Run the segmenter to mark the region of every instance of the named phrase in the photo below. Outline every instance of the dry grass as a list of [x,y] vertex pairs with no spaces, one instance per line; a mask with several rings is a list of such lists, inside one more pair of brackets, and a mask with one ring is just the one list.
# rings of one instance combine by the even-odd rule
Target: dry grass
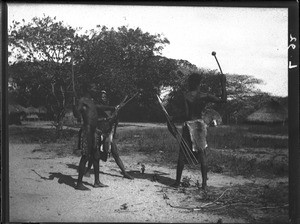
[[[285,127],[278,127],[278,129],[266,126],[250,126],[238,127],[240,126],[229,127],[209,128],[208,133],[208,142],[209,146],[208,153],[208,162],[210,170],[214,172],[231,174],[232,175],[243,175],[247,176],[252,175],[288,175],[288,162],[287,158],[288,152],[288,139],[283,139],[261,138],[257,137],[254,139],[247,135],[250,133],[265,134],[274,134],[275,129],[280,134],[287,133]],[[136,130],[132,130],[129,132],[119,132],[118,137],[118,141],[120,145],[124,142],[132,145],[131,150],[137,150],[149,154],[160,154],[165,164],[174,165],[177,160],[179,147],[176,141],[166,128],[152,128],[154,129]]]

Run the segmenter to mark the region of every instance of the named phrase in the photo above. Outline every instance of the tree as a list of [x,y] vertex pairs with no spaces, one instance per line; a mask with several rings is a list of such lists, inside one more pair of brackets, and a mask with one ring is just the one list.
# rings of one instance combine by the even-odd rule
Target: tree
[[[177,67],[173,60],[160,56],[162,48],[170,42],[159,34],[153,35],[147,32],[145,34],[140,28],[134,29],[128,28],[124,26],[120,27],[116,30],[112,28],[110,29],[104,26],[99,26],[82,36],[82,44],[74,50],[75,75],[78,82],[76,85],[80,89],[80,84],[86,80],[98,84],[98,90],[105,89],[112,98],[111,102],[116,105],[127,94],[132,95],[140,90],[144,94],[141,94],[135,109],[132,108],[132,111],[148,111],[144,115],[151,113],[151,109],[156,100],[155,95],[160,93],[160,87],[163,85],[170,85],[173,81],[173,72]],[[124,108],[126,113],[128,107]]]
[[143,92],[136,105],[139,109],[144,108],[145,112],[154,105],[155,94],[159,94],[162,86],[172,85],[176,79],[176,64],[173,60],[160,56],[162,48],[170,42],[159,34],[153,35],[147,32],[143,32],[140,28],[134,29],[123,26],[116,29],[109,29],[104,26],[99,26],[79,36],[73,28],[51,18],[45,16],[41,18],[34,18],[28,23],[21,23],[14,21],[9,31],[10,65],[10,73],[18,87],[16,92],[21,100],[20,94],[23,93],[27,100],[23,99],[26,104],[33,104],[46,103],[49,111],[53,111],[53,118],[58,129],[66,107],[71,98],[71,71],[74,70],[76,92],[80,95],[81,83],[97,83],[100,96],[100,89],[106,89],[110,96],[113,96],[111,102],[117,105],[126,94],[132,95],[138,91]]
[[[10,64],[14,64],[10,70],[12,77],[17,84],[20,91],[26,92],[30,100],[26,103],[38,104],[43,100],[47,103],[47,107],[53,114],[54,124],[60,131],[62,127],[62,119],[65,113],[67,84],[70,80],[71,71],[70,60],[71,47],[79,38],[75,34],[76,30],[69,26],[64,25],[61,21],[57,22],[56,18],[46,17],[45,14],[43,18],[34,17],[31,22],[25,23],[25,19],[21,23],[16,21],[10,26],[8,34],[9,46]],[[20,67],[23,67],[24,71],[20,71]],[[47,96],[46,100],[42,99]]]

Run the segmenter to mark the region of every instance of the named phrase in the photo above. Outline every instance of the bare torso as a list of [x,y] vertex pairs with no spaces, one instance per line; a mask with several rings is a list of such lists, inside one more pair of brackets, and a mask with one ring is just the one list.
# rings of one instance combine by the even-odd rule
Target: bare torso
[[205,109],[206,105],[210,102],[219,102],[222,100],[210,94],[205,93],[195,90],[193,91],[191,91],[185,94],[185,100],[186,116],[186,120],[189,120],[202,119],[202,115]]
[[96,126],[97,122],[98,115],[97,112],[97,107],[93,100],[89,98],[83,97],[79,100],[78,107],[78,111],[81,112],[83,118],[84,124],[89,125]]

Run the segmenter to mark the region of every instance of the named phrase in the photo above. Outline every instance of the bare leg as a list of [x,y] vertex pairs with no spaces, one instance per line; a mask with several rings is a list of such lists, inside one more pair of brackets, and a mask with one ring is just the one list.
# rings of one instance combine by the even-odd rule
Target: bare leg
[[181,178],[184,167],[184,159],[185,161],[184,155],[182,151],[182,148],[180,148],[179,155],[177,163],[176,178],[176,180],[174,184],[171,185],[174,187],[179,187],[180,185]]
[[98,159],[93,159],[93,163],[95,175],[95,179],[94,186],[95,188],[104,187],[108,187],[108,185],[106,185],[100,182],[99,177],[99,164],[100,160]]
[[[175,183],[171,186],[175,187],[179,187],[180,185],[181,178],[182,174],[184,168],[185,160],[186,159],[183,151],[184,149],[183,143],[181,141],[180,147],[178,160],[177,164],[176,179]],[[188,145],[191,150],[191,145],[190,136],[187,128],[183,127],[182,134],[182,136],[185,141]]]
[[88,166],[86,170],[85,169],[85,173],[84,176],[89,177],[90,177],[90,170],[93,164],[93,161],[90,159],[88,162]]
[[103,187],[108,186],[103,184],[102,184],[99,179],[99,158],[96,159],[95,156],[96,149],[95,146],[95,134],[96,128],[94,127],[88,126],[87,129],[87,139],[88,147],[91,159],[92,159],[93,164],[94,168],[94,172],[95,178],[94,187]]
[[124,164],[123,163],[119,156],[118,150],[116,145],[114,141],[111,144],[111,149],[112,155],[114,158],[117,164],[121,170],[124,177],[130,179],[134,179],[133,177],[128,174],[125,170]]
[[[85,137],[86,138],[86,136],[82,136],[83,134],[83,128],[81,127],[78,133],[78,150],[85,150],[83,149],[84,147],[84,141],[86,141],[86,139],[83,139]],[[90,159],[88,162],[88,168],[85,170],[84,175],[84,176],[89,177],[90,177],[90,175],[89,171],[91,168],[92,164],[92,160]]]
[[82,137],[82,129],[81,127],[78,133],[78,150],[83,150],[81,149]]
[[[92,157],[88,162],[88,166],[85,172],[84,176],[89,177],[90,177],[90,170],[93,164],[93,162]],[[97,148],[97,143],[96,142],[98,135],[97,137],[97,133],[95,133],[94,137],[95,135],[94,144],[95,142],[94,147],[95,149],[97,150],[99,150],[95,148]]]
[[201,168],[202,180],[202,189],[204,189],[205,190],[207,186],[207,163],[206,154],[206,150],[204,149],[205,150],[200,150],[199,153],[199,160],[201,164]]
[[99,162],[100,162],[99,158],[96,158],[95,155],[96,151],[95,142],[95,134],[96,128],[94,127],[90,127],[92,128],[88,129],[89,131],[87,134],[88,146],[90,150],[90,152],[91,158],[90,163],[91,161],[94,167],[94,176],[95,174],[94,186],[95,188],[102,187],[108,187],[108,185],[104,185],[104,184],[100,182],[99,177]]
[[84,186],[82,182],[83,176],[85,170],[85,166],[88,159],[86,155],[83,155],[80,160],[79,167],[79,172],[77,184],[75,188],[75,189],[82,190],[90,190],[90,189]]
[[114,125],[113,139],[114,138],[116,137],[116,132],[119,121],[118,119],[117,119]]

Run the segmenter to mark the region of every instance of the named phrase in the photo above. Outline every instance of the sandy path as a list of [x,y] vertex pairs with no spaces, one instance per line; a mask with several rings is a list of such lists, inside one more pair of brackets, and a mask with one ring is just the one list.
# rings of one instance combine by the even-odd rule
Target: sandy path
[[[77,166],[79,158],[74,156],[59,158],[55,158],[51,153],[39,152],[32,153],[32,150],[40,148],[38,144],[10,144],[10,164],[9,168],[10,176],[10,181],[9,185],[10,193],[10,222],[66,222],[91,222],[95,221],[100,222],[216,222],[220,217],[225,222],[244,222],[244,220],[217,216],[199,212],[188,213],[184,210],[173,208],[167,205],[165,200],[161,191],[167,186],[164,183],[172,180],[175,176],[175,169],[171,170],[165,167],[158,167],[150,164],[146,166],[146,171],[143,178],[138,177],[142,175],[136,173],[137,178],[133,180],[124,179],[120,174],[118,168],[113,159],[101,164],[102,175],[100,177],[103,182],[110,186],[107,188],[96,189],[91,186],[94,179],[93,175],[84,178],[85,184],[92,190],[85,192],[74,190],[74,186],[77,176]],[[210,184],[215,185],[225,185],[236,180],[219,175],[210,176]],[[122,158],[128,169],[134,172],[138,167],[130,156],[123,156]],[[161,182],[152,182],[150,177],[155,173],[162,174],[164,178]],[[168,189],[168,196],[173,204],[180,198],[176,197],[172,202],[172,189]],[[127,202],[127,210],[122,210],[121,205]]]

